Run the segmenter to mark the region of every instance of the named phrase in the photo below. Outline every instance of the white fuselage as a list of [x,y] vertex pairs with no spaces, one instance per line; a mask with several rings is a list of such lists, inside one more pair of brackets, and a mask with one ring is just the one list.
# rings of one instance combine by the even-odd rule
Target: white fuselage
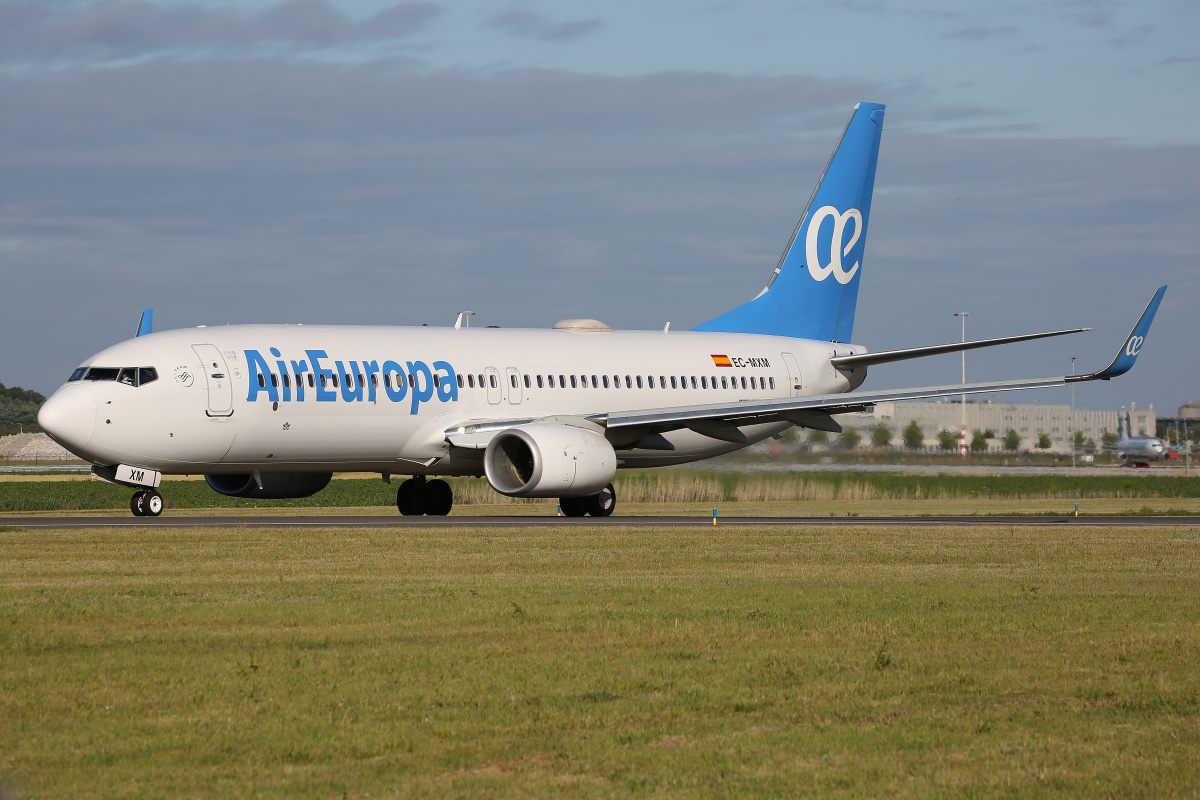
[[[247,325],[165,331],[121,342],[89,358],[83,367],[153,368],[158,378],[147,382],[81,379],[68,382],[46,403],[56,439],[79,456],[99,465],[126,464],[170,474],[333,471],[477,475],[482,471],[480,458],[447,442],[447,429],[479,422],[530,420],[555,416],[586,417],[620,411],[745,402],[848,391],[861,385],[866,369],[836,371],[828,362],[832,356],[864,352],[862,347],[765,335],[691,332],[589,331],[467,328],[461,329],[284,325]],[[684,429],[665,434],[675,450],[617,449],[620,466],[653,466],[694,461],[743,447]],[[786,422],[745,427],[749,441],[758,441],[789,426]]]

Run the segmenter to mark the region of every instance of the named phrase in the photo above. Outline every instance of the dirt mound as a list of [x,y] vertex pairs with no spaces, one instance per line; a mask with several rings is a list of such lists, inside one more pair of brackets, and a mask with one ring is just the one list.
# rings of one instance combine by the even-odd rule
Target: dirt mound
[[43,433],[27,433],[0,437],[0,458],[6,461],[43,460],[75,460],[77,457],[53,441]]

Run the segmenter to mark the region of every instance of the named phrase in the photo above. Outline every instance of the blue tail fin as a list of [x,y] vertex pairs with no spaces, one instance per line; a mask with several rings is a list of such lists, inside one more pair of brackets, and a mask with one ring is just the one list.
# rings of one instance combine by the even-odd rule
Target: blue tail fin
[[767,287],[753,300],[695,328],[694,330],[756,333],[843,342],[851,339],[885,107],[880,104],[858,103]]

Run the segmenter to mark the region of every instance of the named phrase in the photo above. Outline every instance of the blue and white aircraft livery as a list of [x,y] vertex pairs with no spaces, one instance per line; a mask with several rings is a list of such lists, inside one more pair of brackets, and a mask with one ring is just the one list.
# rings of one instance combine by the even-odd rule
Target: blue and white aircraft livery
[[204,474],[214,491],[239,497],[296,498],[320,492],[337,470],[413,476],[398,486],[397,505],[402,514],[448,514],[454,502],[450,486],[437,476],[485,476],[494,490],[508,496],[558,498],[565,515],[611,515],[617,501],[611,482],[617,468],[681,464],[736,450],[795,426],[839,432],[831,414],[860,410],[876,402],[1047,387],[1114,377],[1131,369],[1166,288],[1159,288],[1111,365],[1090,375],[860,392],[870,365],[1078,332],[1067,330],[873,353],[851,341],[885,107],[863,102],[856,107],[768,284],[754,299],[690,331],[615,331],[597,320],[563,320],[550,330],[474,328],[457,323],[451,328],[281,325],[249,325],[152,332],[151,311],[145,311],[136,336],[88,358],[42,407],[38,422],[52,438],[93,465],[93,478],[136,488],[130,506],[135,515],[159,515],[164,503],[157,489],[164,474]]

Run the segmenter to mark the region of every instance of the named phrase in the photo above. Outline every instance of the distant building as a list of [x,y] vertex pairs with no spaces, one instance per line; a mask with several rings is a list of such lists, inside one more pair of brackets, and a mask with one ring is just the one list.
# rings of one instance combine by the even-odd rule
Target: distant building
[[[1009,428],[1016,430],[1021,440],[1020,450],[1034,450],[1040,434],[1045,433],[1052,439],[1052,449],[1062,452],[1070,450],[1070,441],[1073,430],[1081,431],[1085,439],[1091,439],[1099,445],[1104,433],[1117,433],[1118,411],[1096,411],[1076,410],[1073,414],[1069,405],[1008,404],[969,401],[966,405],[968,440],[974,430],[992,431],[995,438],[990,441],[990,449],[1002,449],[1002,442]],[[892,427],[897,441],[901,432],[913,419],[920,426],[927,446],[938,445],[937,434],[944,429],[959,435],[962,406],[957,402],[879,402],[870,413],[841,414],[834,417],[843,427],[854,427],[865,433],[880,422]],[[1146,411],[1130,411],[1134,435],[1139,428],[1148,426],[1148,435],[1153,435],[1155,420],[1153,409]]]
[[1188,419],[1186,420],[1200,419],[1200,401],[1190,401],[1179,407],[1178,412],[1178,419]]
[[1130,436],[1155,436],[1157,418],[1153,408],[1153,404],[1149,405],[1149,410],[1137,410],[1137,403],[1131,403],[1129,414],[1130,430],[1125,433]]

